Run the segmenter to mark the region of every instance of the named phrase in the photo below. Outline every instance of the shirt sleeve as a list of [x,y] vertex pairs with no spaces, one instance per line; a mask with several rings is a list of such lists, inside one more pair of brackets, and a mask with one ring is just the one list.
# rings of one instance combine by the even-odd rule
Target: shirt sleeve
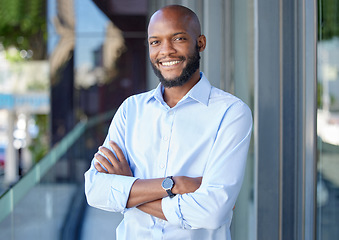
[[229,227],[231,223],[234,206],[241,187],[244,175],[248,150],[251,136],[252,124],[252,117],[251,112],[247,105],[240,101],[233,104],[226,112],[221,123],[213,146],[211,150],[205,171],[204,171],[202,183],[199,189],[193,193],[177,195],[173,198],[165,197],[162,201],[162,210],[169,223],[185,229],[195,229],[200,228],[215,229],[225,224]]
[[[127,201],[129,196],[130,190],[134,182],[137,178],[112,174],[100,173],[95,169],[94,164],[97,160],[93,158],[90,168],[85,174],[85,192],[88,204],[91,206],[108,211],[119,212],[125,212]],[[103,144],[107,148],[114,152],[109,143],[110,139],[116,142],[123,152],[126,158],[125,137],[125,123],[126,117],[124,107],[125,109],[124,102],[117,111],[111,123],[108,134]]]

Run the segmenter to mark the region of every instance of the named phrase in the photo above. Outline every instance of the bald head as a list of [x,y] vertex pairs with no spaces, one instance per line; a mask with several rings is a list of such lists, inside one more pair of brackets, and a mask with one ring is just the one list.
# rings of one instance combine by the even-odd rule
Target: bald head
[[159,21],[163,21],[165,20],[171,22],[176,22],[185,24],[187,27],[191,32],[193,34],[197,37],[201,35],[201,28],[199,20],[197,16],[193,11],[186,7],[179,5],[170,5],[162,8],[155,12],[152,16],[149,23],[149,28],[155,23]]

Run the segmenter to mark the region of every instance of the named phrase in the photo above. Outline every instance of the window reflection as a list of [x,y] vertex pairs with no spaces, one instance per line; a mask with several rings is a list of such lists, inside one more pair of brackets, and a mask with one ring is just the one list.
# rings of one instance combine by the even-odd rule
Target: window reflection
[[339,0],[318,0],[318,7],[319,12],[318,16],[319,28],[317,69],[318,75],[318,107],[317,122],[318,144],[318,163],[317,167],[318,171],[317,192],[317,239],[321,240],[336,239],[339,235],[339,230],[337,226],[339,219],[339,176],[338,172],[339,164],[339,74],[339,26],[338,22],[339,8]]
[[50,112],[49,99],[49,83],[47,53],[47,41],[46,37],[47,33],[46,22],[46,1],[42,0],[35,0],[30,3],[29,9],[25,1],[6,1],[1,3],[0,14],[0,195],[27,173],[40,158],[48,151],[48,134],[47,130],[48,122],[47,116]]

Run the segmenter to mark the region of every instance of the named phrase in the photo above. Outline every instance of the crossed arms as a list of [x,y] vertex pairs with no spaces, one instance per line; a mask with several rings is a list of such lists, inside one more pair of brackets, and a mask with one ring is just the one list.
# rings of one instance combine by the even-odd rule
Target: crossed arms
[[[158,164],[147,151],[151,151],[148,144],[140,143],[140,136],[148,132],[153,125],[141,128],[145,122],[135,122],[133,118],[126,118],[126,111],[134,111],[133,105],[122,109],[116,114],[110,127],[108,135],[104,143],[104,147],[100,147],[100,153],[96,154],[89,169],[85,174],[85,192],[89,205],[108,211],[119,212],[132,211],[136,208],[150,215],[167,220],[171,225],[186,229],[200,228],[215,229],[223,225],[229,226],[232,218],[232,210],[239,193],[245,169],[247,153],[250,141],[252,121],[250,110],[242,103],[232,105],[227,111],[227,116],[223,117],[215,132],[210,132],[214,137],[203,136],[194,140],[195,144],[189,149],[176,145],[175,151],[185,151],[180,157],[174,154],[171,160],[173,171],[180,173],[173,177],[175,184],[172,192],[177,195],[173,198],[168,198],[165,190],[160,186],[164,178],[144,179],[138,179],[139,176],[154,176],[150,171],[157,167],[149,164]],[[176,129],[176,135],[178,141],[178,131],[181,130],[182,138],[186,139],[183,127]],[[126,129],[126,123],[131,126],[128,132]],[[132,135],[137,128],[138,136]],[[197,123],[197,125],[204,125],[203,121]],[[113,139],[118,145],[109,141]],[[189,167],[187,172],[183,167]],[[187,176],[196,176],[196,178],[186,177]],[[157,149],[156,153],[161,151]]]
[[[133,184],[131,188],[126,207],[129,208],[135,207],[144,212],[162,219],[167,220],[162,210],[161,203],[162,198],[167,197],[167,192],[160,186],[164,178],[155,178],[153,179],[137,179]],[[97,162],[94,164],[97,171],[102,173],[128,176],[132,177],[133,175],[129,165],[123,153],[116,143],[110,141],[109,143],[116,154],[117,158],[108,148],[102,147],[98,148],[107,158],[98,153],[95,154],[95,158],[101,163],[101,165]],[[182,194],[195,192],[201,186],[202,177],[193,178],[184,176],[174,176],[173,179],[175,184],[172,190],[173,194]]]

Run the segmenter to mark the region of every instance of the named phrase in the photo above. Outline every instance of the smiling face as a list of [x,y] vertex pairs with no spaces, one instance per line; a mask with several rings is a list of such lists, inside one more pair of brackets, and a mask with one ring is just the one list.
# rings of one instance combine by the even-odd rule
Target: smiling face
[[200,34],[200,24],[195,14],[186,8],[179,6],[172,6],[161,9],[152,16],[148,29],[148,38],[150,59],[155,73],[159,78],[164,87],[182,86],[187,82],[192,79],[192,76],[200,76],[199,71],[199,52],[203,51],[205,47],[205,37]]
[[[197,44],[195,50],[191,55],[190,54],[187,58],[185,57],[180,57],[181,60],[179,61],[165,62],[157,61],[158,66],[159,64],[166,69],[170,70],[168,71],[175,70],[179,70],[176,65],[180,64],[180,61],[183,63],[186,62],[185,67],[181,70],[181,74],[177,76],[177,75],[169,77],[166,78],[162,73],[162,71],[158,68],[156,64],[151,63],[153,70],[155,74],[159,79],[162,84],[165,88],[169,88],[183,85],[190,80],[193,74],[200,71],[198,71],[200,63],[200,57],[199,52]],[[175,71],[170,72],[174,74]],[[165,69],[165,74],[167,73]]]

